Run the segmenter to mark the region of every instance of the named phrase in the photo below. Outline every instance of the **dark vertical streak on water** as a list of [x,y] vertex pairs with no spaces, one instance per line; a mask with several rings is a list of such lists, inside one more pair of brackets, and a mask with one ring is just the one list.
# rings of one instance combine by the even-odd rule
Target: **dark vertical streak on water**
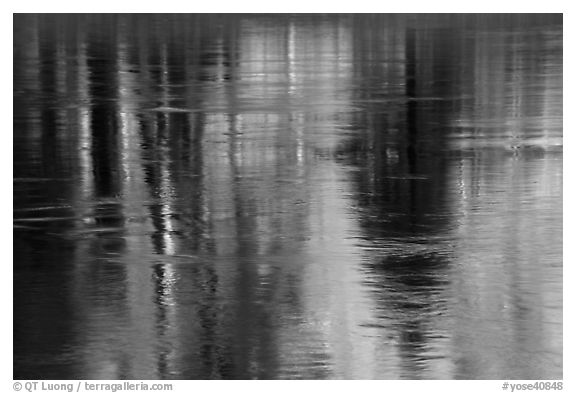
[[212,243],[204,244],[210,230],[209,224],[204,217],[204,211],[206,204],[206,196],[204,195],[206,188],[204,174],[204,170],[203,155],[201,154],[205,120],[203,113],[194,114],[192,133],[191,148],[189,154],[192,156],[190,166],[186,168],[189,172],[191,177],[191,197],[190,203],[191,215],[190,213],[191,226],[190,237],[188,240],[192,243],[191,252],[195,253],[209,251],[213,251],[214,247]]
[[[58,172],[56,165],[58,161],[57,150],[58,132],[57,119],[57,107],[48,105],[42,109],[40,121],[42,126],[42,136],[41,140],[42,152],[42,158],[46,165],[42,168],[43,172],[42,175],[49,178],[54,177]],[[56,85],[57,59],[56,55],[57,50],[56,46],[58,42],[55,31],[49,31],[49,33],[44,35],[40,35],[40,51],[39,55],[40,59],[40,69],[39,73],[41,94],[47,96],[52,96],[56,94]]]
[[[418,135],[417,134],[417,117],[416,84],[416,36],[413,28],[407,28],[406,33],[406,67],[406,78],[407,114],[406,112],[408,141],[407,152],[408,160],[409,174],[413,175],[417,174],[416,169],[416,160]],[[412,191],[410,194],[413,195]]]

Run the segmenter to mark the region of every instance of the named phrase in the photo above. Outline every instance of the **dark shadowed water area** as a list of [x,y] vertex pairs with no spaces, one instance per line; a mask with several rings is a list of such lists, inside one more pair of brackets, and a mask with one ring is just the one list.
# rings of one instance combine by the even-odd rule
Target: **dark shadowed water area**
[[14,15],[13,223],[14,227],[14,379],[562,379],[562,94],[563,54],[562,15],[21,15]]

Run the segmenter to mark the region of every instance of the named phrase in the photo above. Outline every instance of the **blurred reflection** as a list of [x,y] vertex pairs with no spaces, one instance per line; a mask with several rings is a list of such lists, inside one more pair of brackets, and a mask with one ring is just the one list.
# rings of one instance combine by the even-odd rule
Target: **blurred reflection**
[[445,317],[449,287],[447,276],[450,255],[443,233],[449,230],[452,218],[448,213],[447,187],[446,132],[442,127],[447,125],[450,112],[450,87],[443,83],[436,86],[425,81],[449,81],[453,79],[454,68],[450,59],[454,51],[446,37],[453,35],[454,31],[436,30],[416,30],[407,24],[403,37],[399,38],[397,33],[399,26],[390,27],[381,23],[381,34],[359,29],[358,34],[368,34],[357,39],[364,47],[362,53],[380,57],[379,63],[387,65],[369,73],[372,79],[391,81],[382,87],[361,90],[362,99],[370,109],[360,121],[365,131],[346,143],[343,154],[350,163],[360,168],[353,177],[357,185],[359,216],[362,232],[360,241],[366,251],[365,273],[375,301],[374,321],[365,324],[366,328],[381,335],[377,353],[398,352],[394,371],[387,377],[412,379],[450,378],[450,361],[444,356],[448,328]]
[[[547,249],[544,260],[557,266],[547,273],[557,277],[561,270],[561,225],[556,234],[542,237],[527,228],[542,228],[541,218],[529,212],[547,210],[546,216],[561,220],[561,171],[556,153],[561,146],[560,114],[549,107],[546,100],[554,100],[561,109],[560,73],[557,62],[542,62],[538,49],[557,59],[561,47],[553,33],[536,36],[534,32],[514,31],[505,35],[490,31],[479,31],[470,36],[477,53],[468,54],[469,46],[460,46],[460,37],[467,33],[457,19],[450,30],[440,25],[415,29],[408,22],[403,49],[385,33],[378,35],[379,53],[388,53],[383,62],[404,62],[406,106],[385,104],[375,98],[393,94],[401,83],[363,92],[363,99],[371,109],[364,120],[365,131],[345,144],[343,156],[360,170],[356,172],[359,216],[363,231],[360,242],[368,252],[365,269],[377,303],[377,316],[381,321],[366,327],[386,331],[382,347],[388,347],[391,339],[399,347],[399,378],[524,378],[548,373],[529,357],[538,352],[538,359],[547,359],[546,370],[560,370],[561,340],[546,344],[539,340],[521,344],[502,340],[502,331],[510,330],[510,340],[544,331],[558,339],[562,333],[558,318],[562,301],[557,287],[545,283],[546,290],[527,289],[542,286],[528,276],[542,273],[540,263],[527,255]],[[550,69],[546,76],[532,77],[549,79],[539,90],[521,80],[523,75],[534,69]],[[535,159],[548,162],[545,176],[552,181],[517,173],[534,167]],[[476,258],[503,258],[506,267],[485,262],[474,278],[463,272],[476,264]],[[473,291],[465,285],[483,282],[492,288],[506,270],[505,288]],[[481,196],[489,206],[455,208],[459,203]],[[507,218],[508,224],[500,226],[483,215],[489,211]],[[470,343],[466,337],[482,337],[471,352],[459,352]],[[513,183],[504,194],[494,194],[490,187],[502,187],[513,179]],[[481,256],[469,248],[471,238],[481,242]],[[479,79],[481,67],[492,67],[489,79]],[[506,48],[512,48],[510,61],[524,66],[508,68]],[[534,185],[547,183],[548,195],[540,195]],[[508,92],[493,93],[488,87],[497,87],[510,85]],[[373,45],[369,35],[360,40],[368,52]],[[465,168],[478,176],[473,181],[460,172]],[[545,298],[553,298],[554,307],[540,307]],[[466,121],[475,130],[473,136],[462,130]],[[498,308],[502,296],[516,299]],[[506,241],[507,248],[499,252],[492,247]],[[509,369],[510,362],[524,365],[522,369]],[[473,216],[479,217],[471,227],[465,224]],[[496,298],[478,300],[487,293],[493,293]],[[532,113],[538,113],[539,126],[534,125]],[[527,207],[525,198],[541,207]],[[490,320],[487,325],[480,326],[478,318]],[[479,117],[463,121],[469,112]],[[395,69],[396,78],[402,78],[402,69]],[[535,309],[547,311],[535,318]],[[496,208],[501,203],[507,206],[507,211]],[[511,313],[510,307],[525,310]],[[480,240],[484,233],[491,241]],[[465,139],[467,144],[453,143]],[[500,84],[492,81],[501,77]],[[497,322],[501,329],[492,328]]]
[[230,379],[561,378],[562,330],[561,320],[562,22],[555,16],[394,15],[16,15],[14,49],[14,289],[14,378],[19,379]]

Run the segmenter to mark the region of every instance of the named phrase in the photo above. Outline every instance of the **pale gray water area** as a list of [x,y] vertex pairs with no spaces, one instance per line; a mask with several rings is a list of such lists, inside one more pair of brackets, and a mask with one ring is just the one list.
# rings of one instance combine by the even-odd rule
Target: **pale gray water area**
[[562,145],[563,24],[561,15],[14,15],[14,377],[20,379],[562,379]]

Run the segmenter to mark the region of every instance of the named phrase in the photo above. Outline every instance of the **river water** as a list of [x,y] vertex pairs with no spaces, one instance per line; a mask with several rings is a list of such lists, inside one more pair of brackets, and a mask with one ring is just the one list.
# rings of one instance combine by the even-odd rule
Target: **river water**
[[562,75],[563,39],[560,15],[152,15],[14,15],[14,379],[562,379]]

